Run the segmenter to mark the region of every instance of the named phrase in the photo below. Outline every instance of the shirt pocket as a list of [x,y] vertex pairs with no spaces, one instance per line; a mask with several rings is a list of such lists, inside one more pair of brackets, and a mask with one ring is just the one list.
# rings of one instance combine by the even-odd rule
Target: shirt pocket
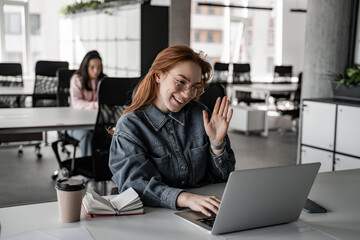
[[151,160],[155,167],[158,171],[160,174],[162,178],[164,183],[168,185],[173,185],[176,181],[176,173],[175,173],[173,160],[170,154],[165,155],[167,156],[161,157],[150,157]]
[[210,156],[209,155],[209,144],[207,141],[203,146],[190,149],[189,150],[190,157],[192,169],[193,183],[194,184],[196,184],[203,180],[204,180],[207,170],[207,163]]

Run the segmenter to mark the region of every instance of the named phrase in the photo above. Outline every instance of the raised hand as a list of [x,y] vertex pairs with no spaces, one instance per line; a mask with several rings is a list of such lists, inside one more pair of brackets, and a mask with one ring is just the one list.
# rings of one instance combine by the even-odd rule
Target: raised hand
[[204,125],[206,133],[208,136],[212,145],[218,146],[222,144],[224,140],[224,138],[227,132],[230,121],[232,117],[233,112],[233,108],[229,110],[229,101],[226,96],[221,100],[220,96],[218,99],[217,98],[212,115],[210,120],[208,119],[208,115],[206,111],[204,109],[203,114]]

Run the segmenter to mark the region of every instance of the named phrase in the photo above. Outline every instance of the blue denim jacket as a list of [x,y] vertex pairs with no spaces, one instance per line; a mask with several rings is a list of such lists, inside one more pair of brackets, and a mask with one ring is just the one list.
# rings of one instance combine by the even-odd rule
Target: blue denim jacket
[[211,152],[209,139],[205,132],[203,121],[202,112],[207,107],[197,102],[191,102],[182,108],[179,112],[166,115],[153,105],[148,106],[143,111],[139,110],[125,114],[119,119],[114,133],[110,150],[109,167],[113,174],[113,180],[117,185],[120,192],[132,186],[139,195],[144,204],[151,206],[159,206],[176,209],[176,199],[185,187],[199,187],[210,183],[223,182],[227,180],[230,172],[234,170],[235,160],[228,136],[226,134],[226,146],[223,153],[216,156]]

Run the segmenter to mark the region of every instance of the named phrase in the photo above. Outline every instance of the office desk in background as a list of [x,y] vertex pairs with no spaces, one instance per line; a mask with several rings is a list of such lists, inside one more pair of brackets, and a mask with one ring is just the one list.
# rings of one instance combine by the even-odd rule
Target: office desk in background
[[31,96],[33,93],[33,86],[29,85],[24,85],[24,87],[10,87],[0,86],[0,96],[17,96],[15,97],[24,96]]
[[[145,207],[146,214],[137,216],[97,217],[91,219],[82,213],[82,221],[75,223],[60,223],[58,213],[57,202],[46,203],[5,208],[0,208],[0,217],[2,236],[18,233],[30,230],[44,230],[79,227],[86,227],[95,239],[176,239],[271,239],[289,239],[293,240],[302,239],[341,239],[346,240],[359,239],[360,233],[360,169],[352,170],[322,173],[318,174],[313,187],[310,193],[309,198],[319,203],[328,209],[328,214],[310,214],[303,212],[297,222],[216,236],[210,235],[187,222],[175,215],[173,210],[161,208],[155,208]],[[191,190],[191,192],[221,196],[225,184],[215,184]],[[259,201],[266,201],[266,199],[259,199]]]
[[[285,83],[278,84],[274,84],[268,83],[269,84],[259,83],[254,83],[252,84],[245,84],[233,85],[229,85],[230,91],[230,95],[229,99],[231,99],[236,96],[236,92],[238,91],[243,92],[251,92],[249,93],[256,92],[263,93],[265,96],[266,110],[268,110],[269,109],[270,101],[269,101],[271,94],[278,93],[291,93],[296,91],[298,86],[298,84],[296,83],[283,84]],[[269,127],[268,126],[268,116],[265,112],[264,117],[265,115],[264,124],[264,130],[262,134],[264,136],[268,136]]]
[[75,109],[71,107],[42,107],[38,108],[6,108],[0,109],[0,134],[26,133],[58,130],[81,129],[91,129],[94,127],[96,120],[97,110],[85,110]]
[[25,98],[33,95],[34,88],[34,84],[28,81],[24,81],[24,85],[23,87],[17,86],[0,86],[0,97],[4,96],[5,97],[16,97],[18,106],[21,106],[21,98]]

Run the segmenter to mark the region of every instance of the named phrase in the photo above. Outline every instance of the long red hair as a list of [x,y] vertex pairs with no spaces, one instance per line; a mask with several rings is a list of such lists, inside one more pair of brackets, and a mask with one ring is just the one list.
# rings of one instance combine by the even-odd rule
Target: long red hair
[[[202,52],[198,53],[194,52],[191,48],[183,45],[175,45],[167,48],[163,50],[158,54],[148,72],[144,78],[138,86],[133,99],[132,103],[129,107],[124,110],[123,114],[137,110],[149,105],[154,102],[157,96],[156,95],[158,91],[158,84],[156,81],[156,73],[163,72],[170,70],[173,66],[180,62],[187,61],[191,61],[199,65],[201,69],[202,74],[201,79],[201,87],[205,87],[206,82],[210,80],[212,72],[212,69],[210,63],[206,61],[204,54]],[[200,98],[198,96],[193,99],[196,101]]]

